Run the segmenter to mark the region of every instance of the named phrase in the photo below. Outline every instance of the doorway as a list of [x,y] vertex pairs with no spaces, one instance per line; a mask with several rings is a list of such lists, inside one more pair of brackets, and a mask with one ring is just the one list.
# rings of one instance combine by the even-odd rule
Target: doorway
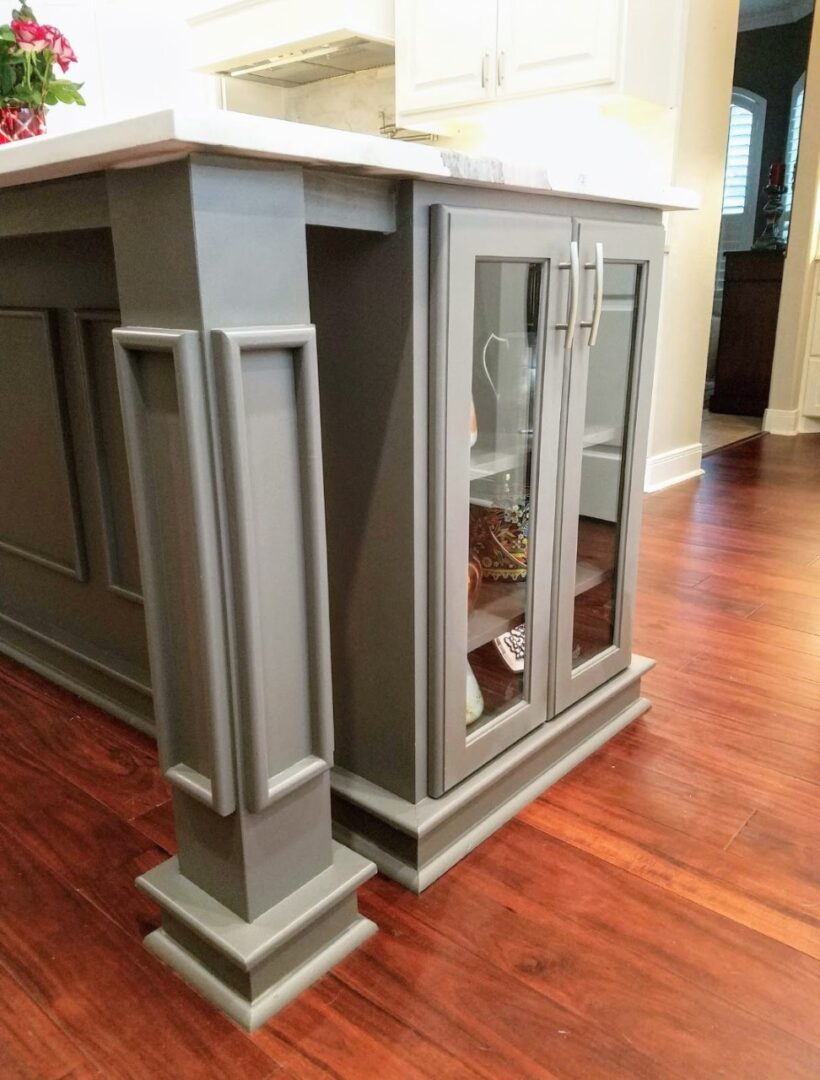
[[741,0],[724,179],[723,201],[706,376],[701,440],[704,456],[724,446],[760,435],[768,400],[784,263],[788,240],[814,4],[814,0]]

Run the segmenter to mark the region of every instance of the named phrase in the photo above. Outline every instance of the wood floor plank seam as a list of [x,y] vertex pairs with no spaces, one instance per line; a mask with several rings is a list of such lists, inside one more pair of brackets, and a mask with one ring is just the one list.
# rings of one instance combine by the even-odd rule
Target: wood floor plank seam
[[[60,1032],[72,1046],[76,1048],[78,1056],[99,1071],[100,1077],[104,1076],[102,1065],[88,1049],[82,1046],[61,1020],[49,1007],[47,1002],[37,1000],[26,986],[21,982],[0,951],[0,966],[7,977],[15,983],[20,989]],[[63,1074],[70,1076],[76,1065]]]
[[[785,1038],[804,1043],[807,1048],[820,1052],[820,1028],[815,1040],[803,1039],[779,1025],[770,1015],[757,1012],[735,1000],[695,981],[678,969],[664,965],[657,957],[648,961],[631,945],[628,936],[619,943],[625,952],[630,953],[646,967],[647,963],[668,976],[689,984],[700,994],[718,1002],[725,1007],[744,1014],[755,1023],[763,1022],[779,1030]],[[649,880],[639,878],[648,889],[657,889],[662,888]],[[704,909],[716,919],[724,919],[730,923],[734,921],[721,914]],[[566,918],[577,926],[589,932],[587,928],[570,914]],[[683,904],[697,905],[686,897],[673,894]],[[593,859],[599,858],[584,849],[574,849]],[[569,846],[566,841],[549,834],[557,844]],[[743,927],[748,933],[754,934],[758,932],[750,927]],[[624,868],[618,867],[623,873],[630,873]],[[521,822],[524,827],[531,828],[526,822]]]
[[[796,918],[790,913],[772,908],[727,886],[720,880],[691,869],[686,863],[647,849],[638,844],[610,834],[612,841],[631,849],[632,858],[627,864],[607,857],[605,837],[594,852],[580,845],[581,849],[628,872],[670,892],[683,888],[678,894],[707,909],[732,919],[770,938],[820,961],[820,919],[812,920],[812,924]],[[691,886],[701,881],[712,889],[713,903],[706,903],[700,890]],[[678,875],[677,889],[669,883],[668,876],[663,874],[664,865],[674,867]],[[657,874],[647,878],[648,863],[660,863]],[[781,932],[776,934],[764,928],[764,924],[775,922]],[[736,898],[745,902],[747,909],[745,916]],[[754,912],[758,916],[753,922],[749,922],[748,911]],[[532,824],[524,810],[522,818],[526,824]],[[726,903],[718,904],[718,897],[725,897]],[[566,839],[565,835],[558,835],[557,839]],[[566,841],[576,847],[572,840]]]
[[[391,1015],[379,1000],[372,1000],[365,998],[363,994],[357,989],[352,986],[348,986],[351,992],[363,1001],[368,1001],[371,1006],[386,1016]],[[409,1030],[413,1032],[421,1039],[429,1041],[427,1034],[422,1031],[402,1018],[392,1017]],[[439,1049],[452,1058],[454,1062],[464,1066],[463,1062],[451,1055],[445,1046],[440,1046]],[[336,977],[343,981],[341,973],[337,973]],[[470,1075],[476,1076],[479,1075],[470,1070]]]
[[[538,987],[534,987],[515,970],[499,967],[482,952],[468,944],[461,946],[469,949],[475,957],[485,963],[490,963],[506,977],[513,977],[523,985],[548,998],[557,1004],[563,1004]],[[583,1018],[604,1030],[608,1030],[609,1035],[619,1039],[646,1058],[646,1052],[639,1047],[622,1032],[606,1029],[593,1015],[585,1014]],[[431,930],[435,932],[441,932],[435,921],[425,917],[424,909],[420,904],[418,909],[408,913],[414,918],[423,923]],[[678,1072],[670,1068],[668,1064],[659,1061],[655,1063],[665,1068],[667,1075],[676,1077],[680,1080],[690,1080],[686,1072]]]
[[[468,944],[460,945],[469,950],[474,956],[485,964],[489,963],[506,977],[514,978],[523,985],[547,998],[557,1005],[564,1007],[563,1003],[521,977],[520,973],[515,970],[500,967],[484,954]],[[605,1028],[593,1015],[579,1013],[579,1017],[607,1032],[611,1037],[619,1039],[646,1058],[646,1052],[634,1044],[624,1033]],[[435,922],[425,917],[423,908],[420,904],[417,910],[409,910],[408,915],[426,925],[428,929],[436,933],[440,933],[441,929]],[[665,1064],[665,1072],[671,1077],[676,1077],[680,1080],[689,1080],[688,1076],[682,1072],[678,1073]],[[662,1066],[663,1062],[656,1062],[657,1066]]]

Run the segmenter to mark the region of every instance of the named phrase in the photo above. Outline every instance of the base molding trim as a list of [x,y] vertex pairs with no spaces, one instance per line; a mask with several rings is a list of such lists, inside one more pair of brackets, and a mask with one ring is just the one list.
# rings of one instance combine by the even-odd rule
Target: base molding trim
[[376,864],[382,873],[419,894],[519,811],[651,706],[640,694],[640,678],[655,665],[649,659],[634,657],[632,666],[549,723],[530,734],[446,794],[413,804],[341,769],[332,773],[334,837]]
[[374,864],[334,842],[332,865],[250,924],[182,875],[176,858],[169,859],[136,880],[137,886],[162,907],[162,927],[145,937],[145,946],[171,967],[206,998],[252,1032],[377,931],[376,925],[358,913],[356,889],[376,872]]
[[763,424],[763,430],[770,434],[791,436],[797,434],[799,430],[800,414],[799,410],[784,410],[767,408],[764,413]]
[[161,928],[148,935],[145,940],[146,948],[175,971],[204,997],[248,1031],[252,1033],[362,944],[377,931],[376,925],[361,915],[355,922],[337,938],[329,943],[320,955],[315,956],[250,1003],[218,978],[192,954],[180,946]]
[[[156,739],[156,730],[151,715],[151,698],[142,699],[142,695],[130,693],[130,687],[113,679],[110,692],[104,692],[90,684],[95,672],[89,667],[89,680],[69,674],[63,667],[39,657],[0,636],[0,653],[6,656],[72,693],[109,713],[118,719]],[[129,707],[122,699],[126,697],[145,701],[145,711]],[[118,698],[113,697],[111,692],[118,692]]]
[[684,481],[703,475],[702,463],[702,443],[695,443],[656,455],[648,459],[645,476],[644,492],[655,492]]

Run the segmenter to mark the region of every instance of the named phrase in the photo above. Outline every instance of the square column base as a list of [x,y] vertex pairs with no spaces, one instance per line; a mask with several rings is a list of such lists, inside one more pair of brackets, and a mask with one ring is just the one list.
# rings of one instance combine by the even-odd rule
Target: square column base
[[145,937],[146,947],[180,974],[195,989],[247,1030],[252,1032],[377,931],[376,925],[359,914],[355,889],[377,872],[372,862],[334,842],[332,865],[253,922],[247,922],[181,874],[175,857],[137,879],[137,886],[159,904],[163,912],[161,928]]

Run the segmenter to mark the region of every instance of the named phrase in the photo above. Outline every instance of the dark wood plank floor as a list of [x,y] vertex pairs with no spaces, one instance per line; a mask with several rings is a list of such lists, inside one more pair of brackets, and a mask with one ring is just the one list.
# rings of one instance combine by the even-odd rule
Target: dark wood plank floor
[[382,932],[252,1038],[205,1003],[142,948],[140,939],[157,922],[157,911],[133,887],[133,878],[173,850],[172,819],[150,741],[7,660],[0,669],[0,1078],[365,1078],[588,1078],[640,1077],[819,1078],[820,1070],[820,437],[764,438],[722,451],[705,461],[706,477],[647,498],[635,648],[659,661],[645,684],[654,708],[418,898],[379,877],[362,892],[362,909],[379,923]]

